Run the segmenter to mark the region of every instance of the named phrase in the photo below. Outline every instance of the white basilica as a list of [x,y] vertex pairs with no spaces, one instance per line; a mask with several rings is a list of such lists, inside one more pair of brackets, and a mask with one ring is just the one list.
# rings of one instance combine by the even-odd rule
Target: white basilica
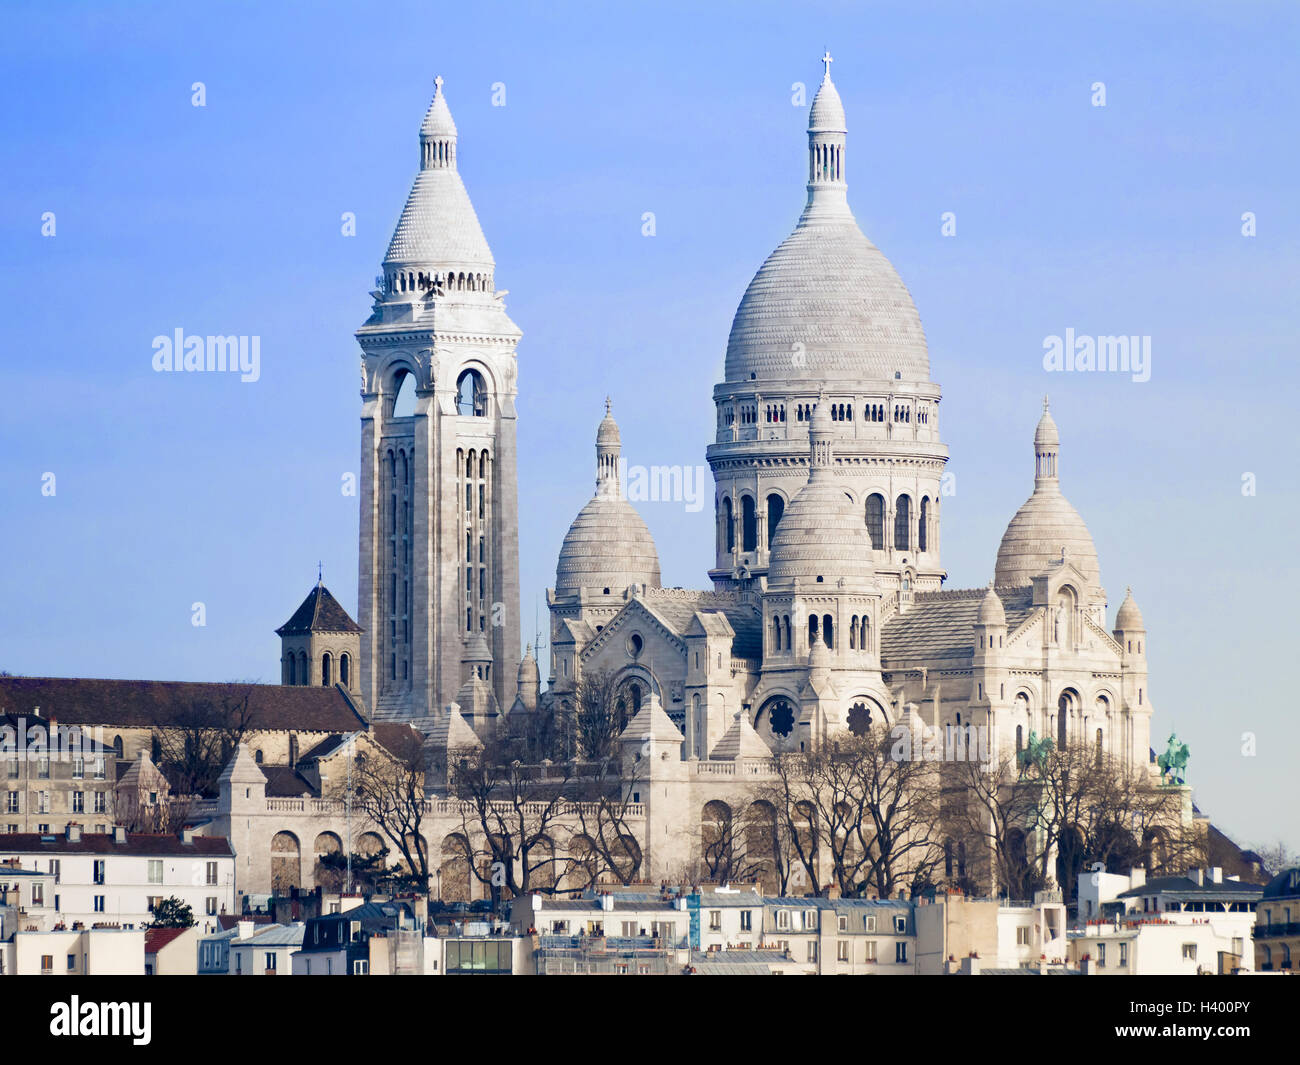
[[[793,231],[761,266],[740,303],[729,336],[724,380],[715,386],[716,438],[706,451],[716,482],[716,562],[706,591],[663,587],[652,535],[618,486],[620,432],[608,408],[597,432],[596,493],[575,519],[561,547],[550,607],[551,671],[547,693],[524,681],[510,713],[571,709],[581,675],[593,670],[615,675],[629,718],[652,699],[681,732],[683,760],[704,762],[803,749],[837,730],[860,731],[876,723],[925,725],[948,734],[986,725],[994,753],[1022,748],[1032,732],[1062,742],[1089,742],[1136,765],[1148,762],[1150,711],[1142,615],[1128,593],[1109,631],[1097,554],[1086,524],[1060,491],[1060,436],[1045,402],[1033,440],[1033,492],[1006,527],[988,586],[969,590],[942,589],[941,483],[948,450],[939,437],[940,388],[931,378],[926,341],[917,310],[895,269],[859,228],[846,200],[846,116],[828,66],[809,115],[807,203]],[[520,677],[537,675],[530,657]]]

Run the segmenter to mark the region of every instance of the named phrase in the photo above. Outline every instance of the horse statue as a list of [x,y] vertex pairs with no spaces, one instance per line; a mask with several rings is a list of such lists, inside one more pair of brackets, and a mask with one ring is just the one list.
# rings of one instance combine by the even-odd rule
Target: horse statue
[[1030,768],[1037,768],[1040,774],[1044,771],[1045,764],[1054,747],[1053,741],[1048,737],[1038,738],[1036,731],[1031,730],[1025,747],[1017,752],[1016,759],[1020,776],[1024,777]]
[[1162,779],[1167,777],[1166,783],[1175,784],[1185,784],[1185,771],[1189,758],[1189,749],[1188,745],[1177,740],[1176,734],[1171,733],[1168,742],[1166,752],[1157,757],[1157,764],[1161,772]]

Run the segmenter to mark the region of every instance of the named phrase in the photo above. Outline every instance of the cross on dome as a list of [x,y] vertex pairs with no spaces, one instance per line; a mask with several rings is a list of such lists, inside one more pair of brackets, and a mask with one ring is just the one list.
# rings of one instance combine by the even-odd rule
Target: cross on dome
[[830,64],[834,61],[827,48],[821,60],[825,66],[824,80],[830,80]]

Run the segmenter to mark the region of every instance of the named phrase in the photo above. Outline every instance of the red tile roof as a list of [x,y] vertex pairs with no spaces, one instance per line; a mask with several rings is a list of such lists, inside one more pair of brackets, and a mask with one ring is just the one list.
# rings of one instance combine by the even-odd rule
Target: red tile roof
[[73,841],[67,838],[66,832],[54,835],[27,833],[0,834],[0,854],[55,854],[82,853],[142,856],[167,856],[171,857],[192,856],[221,857],[235,855],[228,839],[224,837],[193,836],[190,843],[184,843],[179,836],[136,833],[126,833],[126,843],[117,843],[112,833],[87,833],[83,831],[79,840]]
[[148,928],[145,933],[145,954],[156,953],[177,938],[185,933],[188,929],[167,927],[169,928]]
[[347,732],[365,727],[365,722],[347,694],[337,687],[74,678],[0,677],[0,712],[30,714],[38,706],[42,717],[60,724],[133,728],[164,727],[174,721],[192,719],[194,709],[241,700],[249,692],[250,728],[326,732]]

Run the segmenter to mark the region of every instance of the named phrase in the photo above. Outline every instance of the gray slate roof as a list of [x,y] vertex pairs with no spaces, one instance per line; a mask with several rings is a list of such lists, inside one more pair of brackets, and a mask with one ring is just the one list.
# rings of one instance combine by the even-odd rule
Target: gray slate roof
[[[882,669],[886,672],[904,662],[967,659],[973,656],[974,625],[987,588],[917,593],[912,608],[889,619],[882,625],[881,644]],[[1028,589],[1010,593],[998,592],[1006,614],[1008,633],[1015,631],[1033,612]]]

